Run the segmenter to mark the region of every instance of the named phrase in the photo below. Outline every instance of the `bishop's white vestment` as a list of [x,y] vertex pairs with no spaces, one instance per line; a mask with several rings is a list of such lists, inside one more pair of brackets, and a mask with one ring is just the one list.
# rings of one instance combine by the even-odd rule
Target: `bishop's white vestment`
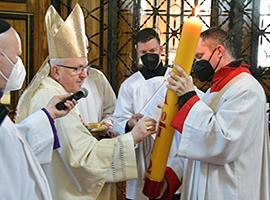
[[[97,141],[85,127],[81,121],[78,111],[74,108],[69,114],[62,118],[54,120],[59,138],[60,148],[53,152],[53,158],[51,163],[47,165],[43,165],[51,190],[54,200],[99,200],[116,199],[116,187],[115,182],[121,181],[137,177],[136,163],[133,139],[131,133],[111,139],[105,139]],[[42,81],[37,90],[33,95],[30,106],[29,114],[47,104],[49,99],[56,95],[62,95],[67,93],[61,85],[50,77],[46,77]]]

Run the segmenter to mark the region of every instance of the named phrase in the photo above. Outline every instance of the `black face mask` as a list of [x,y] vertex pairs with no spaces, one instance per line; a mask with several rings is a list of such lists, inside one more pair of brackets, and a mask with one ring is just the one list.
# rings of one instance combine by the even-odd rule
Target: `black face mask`
[[153,71],[158,67],[160,59],[158,54],[152,53],[146,53],[148,54],[143,54],[145,55],[141,56],[141,60],[145,68],[146,67],[149,71]]
[[215,68],[214,69],[210,63],[210,61],[213,55],[216,50],[215,48],[211,55],[209,59],[207,60],[203,59],[195,62],[193,65],[192,69],[195,76],[201,81],[211,81],[213,77],[214,73],[215,75],[215,70],[218,66],[220,62],[222,57],[221,56]]

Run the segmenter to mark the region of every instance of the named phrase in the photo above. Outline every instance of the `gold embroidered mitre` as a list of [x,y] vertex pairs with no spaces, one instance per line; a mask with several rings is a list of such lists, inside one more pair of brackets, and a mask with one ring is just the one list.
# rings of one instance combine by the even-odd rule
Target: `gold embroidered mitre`
[[65,58],[74,58],[87,57],[87,42],[85,39],[86,36],[85,31],[85,26],[83,13],[81,8],[78,3],[76,5],[66,20],[64,21],[52,5],[48,9],[45,18],[47,33],[49,56],[50,59]]

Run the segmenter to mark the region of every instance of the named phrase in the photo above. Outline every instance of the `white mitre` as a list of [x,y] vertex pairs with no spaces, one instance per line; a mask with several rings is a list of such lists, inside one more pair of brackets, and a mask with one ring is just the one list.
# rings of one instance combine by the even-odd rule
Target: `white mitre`
[[47,38],[49,55],[45,60],[37,73],[33,79],[20,98],[17,106],[17,110],[16,123],[21,121],[28,116],[31,99],[34,94],[38,88],[42,80],[48,76],[50,71],[50,66],[48,62],[49,61],[59,60],[67,58],[76,58],[87,57],[87,43],[85,31],[85,25],[83,13],[81,7],[77,3],[74,8],[70,14],[65,21],[61,17],[52,5],[48,9],[46,13],[45,20],[47,34]]

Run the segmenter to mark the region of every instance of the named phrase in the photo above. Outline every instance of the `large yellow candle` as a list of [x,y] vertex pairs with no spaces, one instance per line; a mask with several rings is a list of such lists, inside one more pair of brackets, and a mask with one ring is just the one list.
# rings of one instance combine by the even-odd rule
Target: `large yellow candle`
[[[143,193],[147,196],[152,199],[157,198],[162,185],[161,184],[162,180],[163,180],[167,162],[170,149],[172,142],[174,131],[170,124],[173,118],[176,114],[178,110],[178,98],[176,94],[171,90],[167,90],[166,96],[159,123],[158,132],[154,144],[150,160],[150,164],[147,171],[145,175],[146,177]],[[182,67],[187,74],[189,75],[191,71],[191,67],[194,59],[195,51],[200,35],[202,26],[202,22],[199,18],[192,16],[184,21],[180,39],[175,58],[174,63]],[[174,67],[173,72],[177,73]]]

